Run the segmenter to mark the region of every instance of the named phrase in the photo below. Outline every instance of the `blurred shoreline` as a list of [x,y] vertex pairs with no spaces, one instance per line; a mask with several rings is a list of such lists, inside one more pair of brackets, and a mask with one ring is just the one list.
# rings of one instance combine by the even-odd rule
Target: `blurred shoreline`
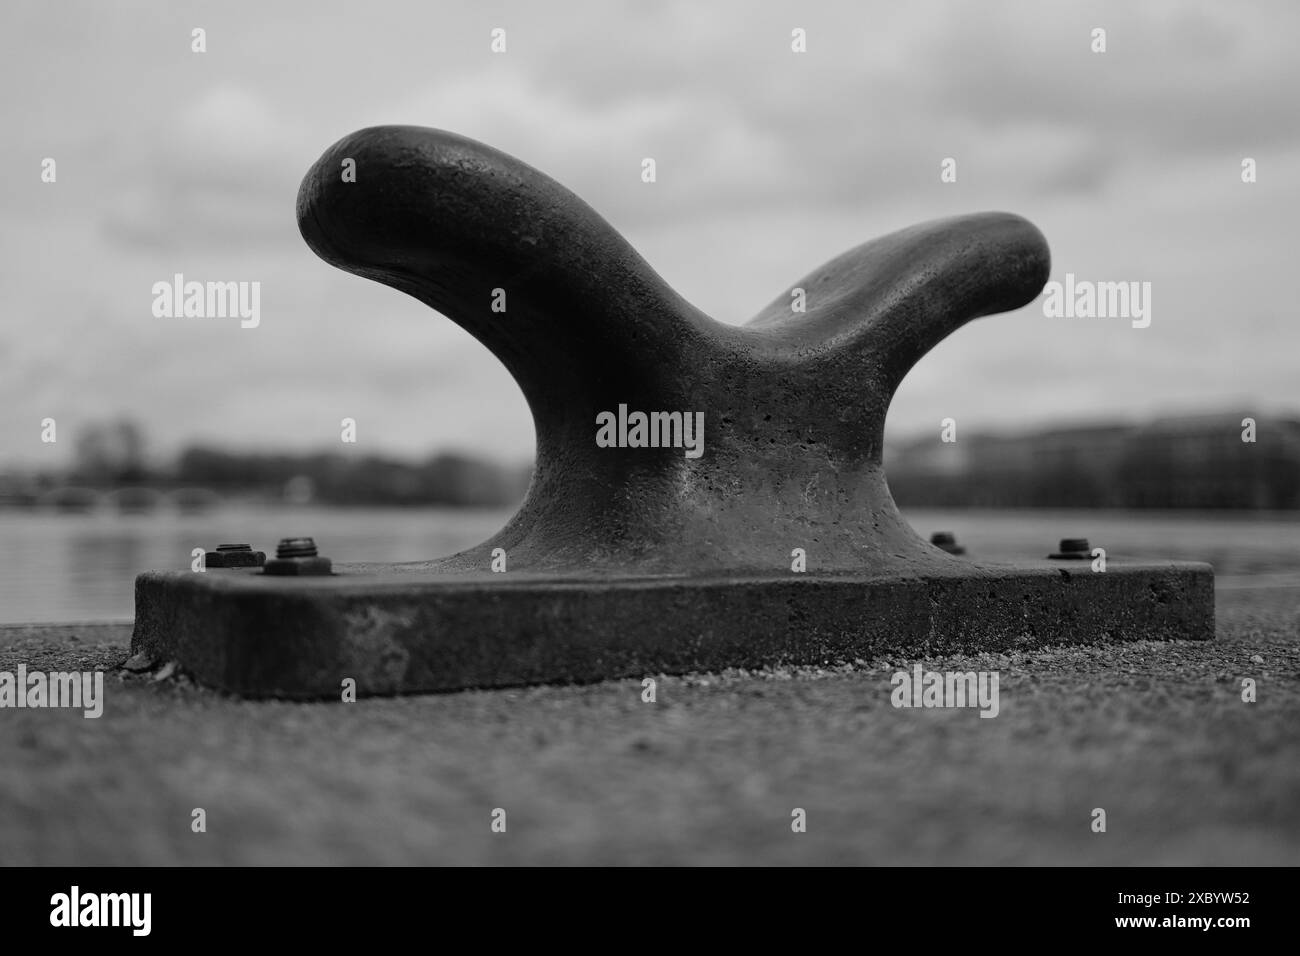
[[[503,528],[514,508],[345,506],[256,504],[223,505],[201,514],[166,512],[124,514],[107,511],[71,514],[25,509],[0,510],[0,624],[128,620],[134,615],[134,577],[145,570],[183,570],[189,568],[194,547],[210,549],[223,542],[245,542],[269,551],[280,537],[310,535],[335,562],[406,562],[438,558],[478,545]],[[953,532],[971,560],[983,563],[1009,563],[1044,558],[1063,537],[1087,537],[1093,546],[1104,547],[1110,559],[1202,561],[1213,565],[1221,586],[1267,577],[1300,586],[1300,512],[1245,512],[1129,511],[1070,509],[947,509],[903,508],[903,515],[923,539],[940,530]]]
[[[900,507],[1039,508],[1283,512],[1300,509],[1300,416],[1259,416],[1222,412],[1162,418],[1139,425],[1110,422],[1056,427],[1012,435],[959,432],[955,419],[945,419],[937,433],[903,442],[886,442],[883,459],[891,491]],[[142,429],[129,419],[87,424],[75,437],[73,462],[63,469],[0,469],[0,510],[33,508],[80,513],[102,510],[139,514],[158,510],[200,514],[223,503],[350,506],[507,507],[522,501],[532,474],[532,462],[504,465],[476,455],[444,451],[416,461],[359,452],[345,441],[342,450],[292,454],[240,451],[196,444],[161,466],[150,462]]]

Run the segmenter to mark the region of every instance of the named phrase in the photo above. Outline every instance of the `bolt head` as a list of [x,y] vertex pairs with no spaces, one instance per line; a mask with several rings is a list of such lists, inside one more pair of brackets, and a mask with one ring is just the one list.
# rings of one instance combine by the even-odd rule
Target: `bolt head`
[[1085,559],[1090,557],[1091,547],[1087,538],[1075,538],[1073,539],[1061,539],[1059,543],[1059,551],[1047,556],[1052,559]]
[[946,531],[933,532],[930,539],[931,544],[950,554],[956,555],[960,555],[964,554],[966,549],[956,543],[956,539],[954,533]]
[[204,564],[207,569],[222,568],[261,567],[266,559],[265,553],[261,551],[253,551],[250,546],[246,545],[234,547],[226,545],[220,545],[216,551],[205,552]]
[[298,558],[315,557],[318,552],[313,537],[299,537],[281,539],[277,546],[277,558]]

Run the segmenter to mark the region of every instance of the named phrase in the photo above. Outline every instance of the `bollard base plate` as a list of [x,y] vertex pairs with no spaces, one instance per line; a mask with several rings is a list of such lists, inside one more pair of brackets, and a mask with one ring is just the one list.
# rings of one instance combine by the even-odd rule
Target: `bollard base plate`
[[547,683],[574,683],[730,668],[843,663],[861,659],[1032,649],[1053,644],[1096,644],[1138,640],[1211,639],[1214,631],[1213,572],[1209,565],[1190,563],[1126,563],[1112,559],[1103,574],[1047,560],[1008,566],[963,563],[960,570],[917,577],[890,575],[807,574],[600,578],[375,570],[375,566],[338,565],[332,577],[269,577],[254,569],[144,573],[137,578],[132,656],[156,662],[173,661],[199,682],[248,697],[339,698],[344,679],[355,679],[357,695],[385,695]]

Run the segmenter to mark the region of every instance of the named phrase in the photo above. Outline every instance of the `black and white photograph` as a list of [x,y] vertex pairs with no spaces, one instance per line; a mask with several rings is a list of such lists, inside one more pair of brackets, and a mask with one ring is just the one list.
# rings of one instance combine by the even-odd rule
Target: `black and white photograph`
[[300,886],[418,885],[410,868],[872,868],[884,887],[932,874],[996,898],[1058,879],[1090,881],[1043,912],[1056,934],[1207,936],[1229,948],[1269,922],[1249,881],[1300,862],[1300,348],[1292,280],[1300,205],[1300,6],[1280,1],[1217,2],[469,0],[5,0],[0,18],[0,878],[36,894],[4,911],[9,925],[164,939],[180,913],[168,887]]

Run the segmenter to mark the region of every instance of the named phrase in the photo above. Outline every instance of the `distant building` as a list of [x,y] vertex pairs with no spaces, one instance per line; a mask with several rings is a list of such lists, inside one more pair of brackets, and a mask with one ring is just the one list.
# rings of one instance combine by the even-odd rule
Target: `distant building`
[[1049,430],[1016,436],[964,435],[957,443],[945,444],[935,438],[891,448],[886,464],[891,489],[899,503],[910,506],[1164,508],[1215,509],[1300,509],[1300,420],[1258,418],[1254,443],[1242,441],[1244,413],[1162,418],[1144,425],[1100,424]]
[[1256,442],[1242,442],[1242,421],[1246,415],[1218,415],[1161,419],[1135,432],[1127,441],[1119,479],[1126,490],[1128,507],[1291,509],[1300,506],[1300,420],[1257,420]]

